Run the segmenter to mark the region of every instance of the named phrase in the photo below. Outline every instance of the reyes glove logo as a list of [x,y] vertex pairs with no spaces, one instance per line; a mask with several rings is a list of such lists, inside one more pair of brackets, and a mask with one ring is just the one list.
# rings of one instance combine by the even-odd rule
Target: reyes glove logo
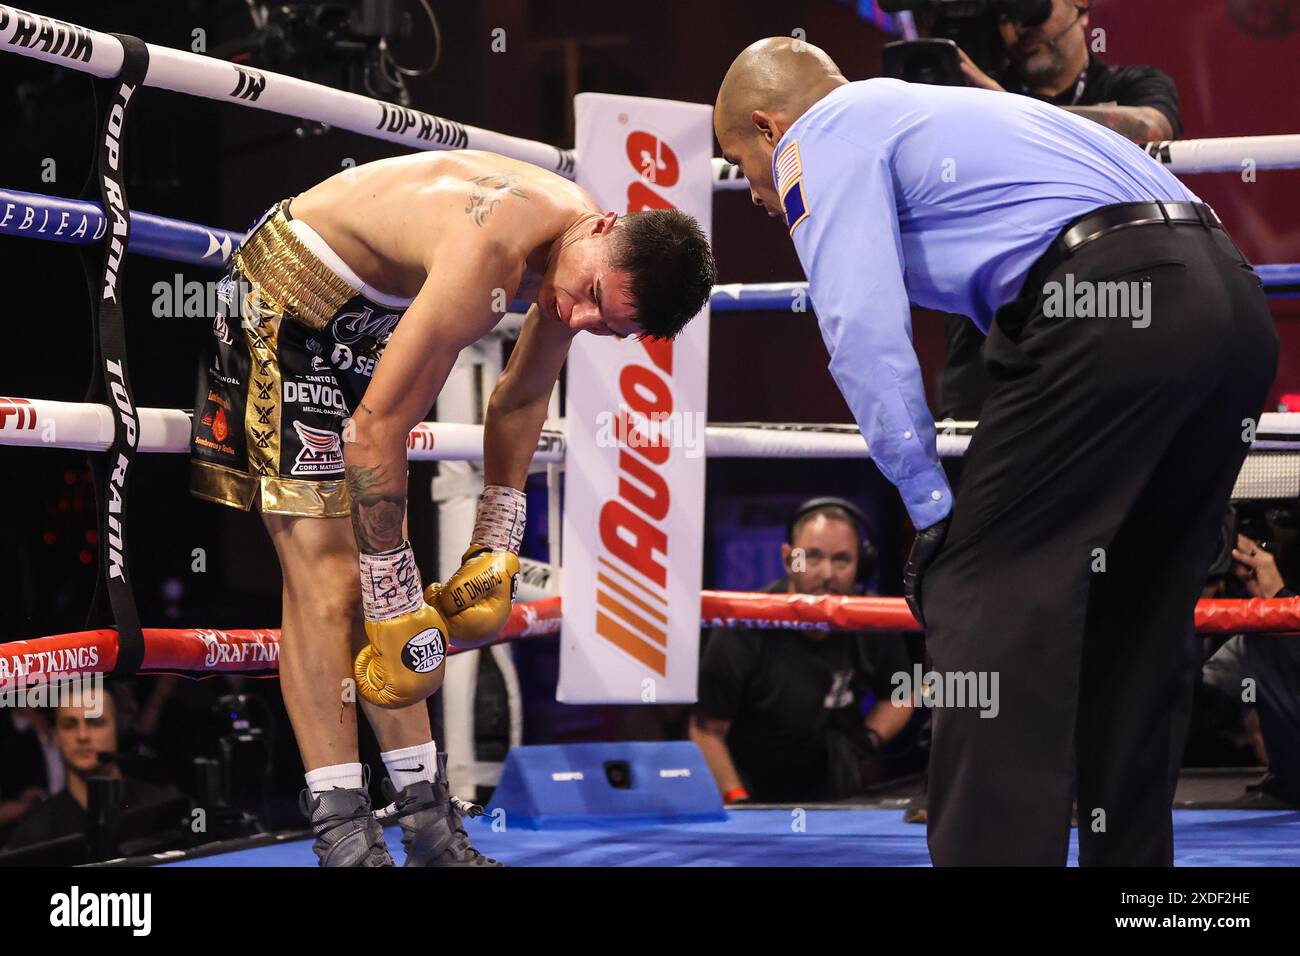
[[402,648],[401,657],[403,664],[415,673],[423,674],[433,672],[445,659],[445,644],[442,632],[436,628],[427,628],[411,638]]

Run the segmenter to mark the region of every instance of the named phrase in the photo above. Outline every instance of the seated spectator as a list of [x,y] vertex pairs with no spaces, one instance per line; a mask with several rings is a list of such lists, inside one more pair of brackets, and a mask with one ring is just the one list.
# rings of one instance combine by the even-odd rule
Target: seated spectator
[[[1268,757],[1269,775],[1262,789],[1290,803],[1300,804],[1300,640],[1291,635],[1237,634],[1230,638],[1202,667],[1204,683],[1238,700],[1254,705],[1263,742]],[[1233,573],[1251,597],[1268,598],[1297,596],[1280,575],[1274,555],[1256,540],[1238,534],[1237,547],[1232,551]]]
[[[786,629],[715,630],[709,635],[701,664],[698,701],[691,718],[690,735],[702,751],[727,802],[751,800],[759,802],[829,801],[847,798],[863,791],[864,779],[879,771],[875,755],[907,725],[913,708],[891,704],[893,674],[910,672],[911,663],[900,634],[834,632]],[[767,593],[854,594],[871,572],[872,553],[862,512],[846,500],[821,498],[806,503],[794,514],[781,555],[788,574],[764,589]],[[861,708],[868,691],[876,702],[864,719]]]
[[150,804],[165,802],[175,796],[175,790],[126,778],[118,764],[120,707],[127,706],[128,696],[110,691],[97,696],[93,710],[82,706],[60,706],[53,711],[53,735],[66,781],[63,791],[36,806],[16,826],[4,849],[16,849],[87,831],[89,822],[87,811],[89,780],[95,777],[109,776],[123,779],[122,801],[124,811],[137,810]]
[[46,712],[35,707],[0,708],[0,847],[4,844],[17,821],[50,796],[62,790],[64,785],[63,768]]

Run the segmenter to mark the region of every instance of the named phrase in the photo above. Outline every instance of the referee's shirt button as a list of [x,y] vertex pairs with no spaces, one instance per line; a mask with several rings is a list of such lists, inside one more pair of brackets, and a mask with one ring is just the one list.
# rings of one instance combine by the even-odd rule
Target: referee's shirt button
[[910,440],[912,437],[912,432],[910,430],[903,432],[903,438],[906,440]]
[[942,496],[942,492],[938,490],[933,490],[930,496],[932,500],[937,501],[941,500]]

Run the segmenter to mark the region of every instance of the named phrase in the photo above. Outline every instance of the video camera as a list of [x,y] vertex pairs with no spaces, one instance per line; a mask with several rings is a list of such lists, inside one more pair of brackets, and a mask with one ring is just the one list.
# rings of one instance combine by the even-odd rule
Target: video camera
[[1046,21],[1052,11],[1052,0],[880,0],[880,10],[890,13],[912,11],[928,15],[930,39],[891,42],[885,46],[883,56],[883,75],[911,82],[956,86],[966,85],[960,69],[957,51],[959,47],[986,73],[1000,82],[1009,67],[1006,47],[999,32],[999,24],[1005,19],[1028,26],[1036,26]]
[[330,2],[291,0],[268,5],[246,0],[254,27],[253,32],[213,51],[216,56],[252,66],[261,66],[316,82],[408,105],[410,99],[404,79],[408,77],[427,75],[437,67],[441,52],[441,36],[437,20],[426,0],[421,2],[433,32],[434,50],[431,64],[416,70],[398,65],[389,46],[393,41],[412,37],[415,33],[412,17],[401,9],[401,0],[334,0]]
[[1237,534],[1245,535],[1267,551],[1274,551],[1272,539],[1276,531],[1296,528],[1296,516],[1293,510],[1266,505],[1262,502],[1240,502],[1228,505],[1215,544],[1215,556],[1207,576],[1209,582],[1226,581],[1232,582],[1235,563],[1231,552],[1237,545]]

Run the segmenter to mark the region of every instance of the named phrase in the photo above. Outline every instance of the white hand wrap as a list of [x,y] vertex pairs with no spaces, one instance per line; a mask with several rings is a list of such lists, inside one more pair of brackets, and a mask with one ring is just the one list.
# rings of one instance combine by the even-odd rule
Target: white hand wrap
[[424,604],[420,576],[409,541],[396,548],[380,554],[360,553],[360,572],[365,620],[373,622],[382,622],[418,609]]
[[523,492],[508,486],[488,485],[479,498],[477,516],[471,540],[471,547],[482,545],[493,551],[509,551],[518,555],[522,545],[526,521],[526,497]]

